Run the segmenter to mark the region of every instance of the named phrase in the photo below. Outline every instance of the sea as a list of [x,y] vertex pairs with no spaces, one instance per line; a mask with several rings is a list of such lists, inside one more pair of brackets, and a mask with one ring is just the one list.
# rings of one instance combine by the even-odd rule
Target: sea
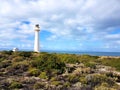
[[120,56],[120,52],[94,52],[92,51],[93,52],[88,51],[90,52],[86,51],[87,52],[82,52],[76,51],[78,52],[74,51],[42,51],[45,52],[54,53],[58,53],[71,54],[84,55],[98,56]]
[[[100,52],[94,51],[60,51],[46,50],[41,50],[41,52],[55,53],[60,53],[67,54],[71,54],[84,55],[98,56],[120,56],[120,52],[102,52],[98,51]],[[0,49],[0,51],[4,51],[5,50],[9,51],[11,49]],[[19,51],[31,51],[33,50],[25,49],[27,50],[24,49]]]

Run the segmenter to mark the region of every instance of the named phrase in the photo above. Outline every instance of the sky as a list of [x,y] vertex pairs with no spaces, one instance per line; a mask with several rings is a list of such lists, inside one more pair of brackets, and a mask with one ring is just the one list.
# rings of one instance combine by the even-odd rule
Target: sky
[[115,52],[120,52],[120,0],[0,0],[0,49],[11,49],[15,47],[19,48],[21,50],[25,49],[26,50],[33,50],[34,44],[34,28],[35,24],[39,24],[40,26],[40,50],[45,50],[66,51],[94,51]]

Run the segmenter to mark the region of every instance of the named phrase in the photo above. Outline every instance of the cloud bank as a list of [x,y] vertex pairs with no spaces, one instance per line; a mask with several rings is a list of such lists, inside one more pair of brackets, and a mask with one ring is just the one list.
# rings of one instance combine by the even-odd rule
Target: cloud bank
[[[61,1],[53,0],[4,0],[0,0],[0,42],[1,42],[0,46],[3,47],[12,47],[16,46],[26,48],[33,48],[34,34],[34,25],[38,23],[40,24],[41,28],[41,32],[45,31],[50,33],[51,34],[47,36],[41,41],[42,45],[42,48],[47,49],[70,50],[68,49],[75,50],[81,50],[110,51],[120,51],[120,14],[119,10],[120,10],[119,0],[103,0],[105,1],[99,0],[59,0]],[[46,46],[46,42],[50,44],[50,46]],[[55,43],[58,43],[58,45],[54,46]],[[68,46],[69,43],[69,48]]]

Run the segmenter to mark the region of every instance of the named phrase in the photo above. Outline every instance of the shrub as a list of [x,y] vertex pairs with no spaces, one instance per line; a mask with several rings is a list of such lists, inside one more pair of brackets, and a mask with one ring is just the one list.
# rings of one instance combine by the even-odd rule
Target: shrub
[[56,79],[57,78],[53,77],[49,80],[52,81],[56,81]]
[[25,59],[21,56],[17,56],[13,58],[13,62],[19,62],[24,60]]
[[3,51],[0,53],[8,55],[12,55],[13,51],[11,50],[9,51]]
[[40,73],[39,78],[44,79],[48,79],[48,77],[46,73],[47,72],[41,72],[41,75]]
[[25,72],[28,68],[28,63],[25,61],[21,62],[13,63],[12,67],[15,69],[18,69],[25,70]]
[[52,81],[51,84],[57,86],[63,84],[59,81]]
[[87,81],[85,77],[80,77],[80,81],[81,83],[86,85],[87,83]]
[[99,58],[98,56],[94,56],[86,55],[83,55],[79,56],[79,61],[85,64],[91,61],[94,62]]
[[93,62],[87,62],[86,61],[85,66],[95,69],[96,68],[96,64]]
[[14,82],[16,81],[12,82],[10,86],[8,87],[12,89],[18,88],[17,89],[23,88],[23,85],[19,82]]
[[0,62],[4,61],[4,59],[2,55],[0,58]]
[[30,61],[31,67],[36,67],[42,71],[49,71],[56,70],[60,73],[63,73],[65,69],[65,63],[61,62],[60,60],[56,55],[52,54],[43,54],[41,55],[39,56],[41,57],[34,59],[36,60],[32,60],[31,63]]
[[40,70],[35,68],[31,68],[28,72],[30,76],[38,76],[40,74]]
[[35,83],[33,87],[35,90],[38,89],[43,89],[45,87],[45,83],[40,82],[36,82],[38,83]]
[[79,63],[79,61],[78,56],[71,54],[62,54],[58,55],[62,62],[67,63],[76,64],[74,63]]
[[71,86],[70,82],[65,82],[63,85],[63,87],[67,87],[67,88]]
[[11,61],[7,60],[3,60],[5,61],[0,62],[0,68],[5,68],[11,65]]
[[79,81],[79,76],[77,76],[73,74],[69,75],[68,76],[68,81],[72,83],[75,83]]
[[19,52],[15,52],[14,54],[18,56],[26,57],[30,57],[32,54],[32,52],[29,52],[21,51]]
[[7,74],[9,74],[12,75],[10,74],[15,75],[22,74],[24,72],[28,70],[28,64],[25,62],[18,62],[20,63],[15,63],[10,66],[6,68],[7,72]]
[[31,78],[23,79],[22,83],[25,84],[35,84],[36,80],[36,79],[29,77]]
[[103,82],[108,84],[110,87],[114,85],[115,85],[115,83],[113,79],[108,77],[104,75],[96,74],[92,74],[94,75],[90,75],[86,76],[87,83],[92,86],[94,86],[102,84]]
[[102,64],[116,68],[119,72],[120,70],[120,58],[104,58],[106,59],[102,59],[101,62]]
[[94,89],[97,90],[117,90],[117,88],[112,87],[108,87],[110,86],[106,83],[102,83],[101,85],[95,87]]

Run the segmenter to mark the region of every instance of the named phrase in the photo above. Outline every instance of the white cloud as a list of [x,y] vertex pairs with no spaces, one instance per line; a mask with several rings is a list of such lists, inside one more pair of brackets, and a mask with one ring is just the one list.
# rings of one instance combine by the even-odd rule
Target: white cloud
[[[103,0],[105,1],[99,0],[59,0],[61,1],[53,0],[9,0],[0,0],[0,41],[4,40],[8,40],[7,39],[12,41],[17,38],[18,39],[20,39],[20,41],[25,40],[27,41],[27,38],[34,35],[33,30],[35,24],[38,23],[40,24],[41,30],[46,30],[52,33],[52,37],[51,35],[48,40],[58,39],[59,38],[66,39],[70,39],[80,41],[96,41],[101,42],[105,44],[108,43],[112,47],[115,42],[119,47],[120,43],[117,42],[120,42],[119,33],[116,34],[110,33],[120,29],[120,14],[119,10],[120,10],[119,0]],[[31,23],[27,24],[23,21],[27,21]],[[28,43],[29,44],[33,43],[32,42],[32,41]]]

